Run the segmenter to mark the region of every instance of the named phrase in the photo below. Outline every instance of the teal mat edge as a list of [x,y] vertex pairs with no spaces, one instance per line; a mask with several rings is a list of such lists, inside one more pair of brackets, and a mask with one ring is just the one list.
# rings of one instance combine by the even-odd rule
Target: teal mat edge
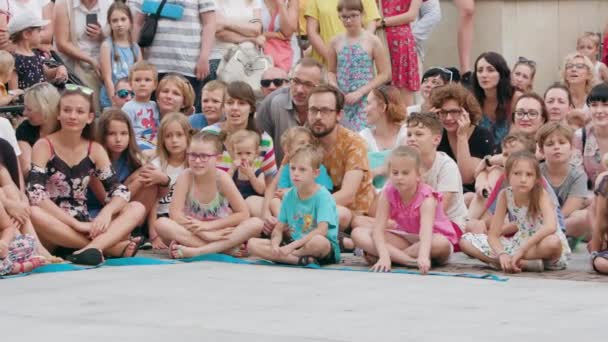
[[[105,267],[140,266],[163,265],[170,265],[183,263],[204,262],[214,262],[251,265],[273,266],[295,268],[302,268],[322,270],[357,272],[372,273],[367,269],[333,265],[323,267],[313,264],[302,266],[279,264],[264,260],[251,260],[241,259],[227,255],[221,254],[212,254],[208,255],[203,255],[191,258],[173,260],[169,260],[146,257],[140,257],[108,259],[101,265],[94,267],[90,267],[71,264],[53,264],[42,266],[31,272],[17,275],[0,276],[0,279],[4,279],[17,278],[33,274],[64,272],[79,271]],[[463,273],[430,272],[426,275],[433,276],[453,277],[486,280],[490,280],[500,282],[506,282],[509,278],[487,273],[483,274]],[[393,269],[390,273],[398,274],[417,275],[422,275],[419,271],[400,269]]]

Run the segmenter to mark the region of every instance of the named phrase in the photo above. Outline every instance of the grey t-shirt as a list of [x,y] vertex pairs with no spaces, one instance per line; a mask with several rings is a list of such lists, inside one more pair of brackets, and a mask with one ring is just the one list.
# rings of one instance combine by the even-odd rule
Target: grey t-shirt
[[[581,168],[570,164],[568,174],[561,184],[557,186],[549,182],[558,198],[559,204],[562,207],[569,197],[588,197],[587,182],[587,175]],[[549,180],[547,164],[543,162],[540,166],[541,172],[546,179]]]

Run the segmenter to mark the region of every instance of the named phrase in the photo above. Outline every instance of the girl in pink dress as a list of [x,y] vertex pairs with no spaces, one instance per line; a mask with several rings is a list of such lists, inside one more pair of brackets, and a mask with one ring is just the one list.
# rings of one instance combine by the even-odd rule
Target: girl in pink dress
[[371,255],[379,257],[373,266],[372,271],[390,271],[392,263],[416,267],[424,274],[429,271],[432,259],[435,264],[441,265],[447,262],[459,240],[457,229],[451,222],[443,211],[441,194],[435,191],[429,186],[421,182],[421,161],[418,151],[408,146],[398,146],[390,155],[388,165],[390,183],[385,187],[378,200],[375,223],[373,227],[358,228],[353,231],[352,237],[357,247],[363,249],[368,256],[368,262],[372,259]]
[[416,51],[415,40],[410,25],[417,18],[422,0],[379,0],[381,5],[382,17],[381,25],[385,28],[386,36],[392,64],[392,84],[401,90],[406,106],[410,106],[414,104],[414,93],[420,89],[420,79],[418,69],[418,57]]

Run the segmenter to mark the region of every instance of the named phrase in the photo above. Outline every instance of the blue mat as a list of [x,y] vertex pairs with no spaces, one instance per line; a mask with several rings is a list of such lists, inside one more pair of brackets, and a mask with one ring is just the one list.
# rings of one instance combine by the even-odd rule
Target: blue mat
[[[64,272],[77,271],[106,267],[136,266],[159,265],[170,265],[182,263],[205,262],[217,262],[237,264],[273,266],[295,268],[293,267],[302,268],[338,271],[361,272],[372,273],[367,269],[335,265],[333,265],[323,267],[313,264],[302,266],[279,264],[264,260],[249,260],[236,258],[225,254],[211,254],[209,255],[202,255],[190,258],[175,260],[167,260],[145,257],[122,258],[108,259],[101,265],[94,267],[81,266],[67,263],[63,264],[51,264],[39,267],[31,272],[22,274],[5,276],[0,276],[0,279],[14,278],[26,276],[32,274]],[[456,277],[465,278],[490,280],[504,282],[508,280],[508,278],[490,274],[455,273],[433,272],[429,272],[428,275],[433,276]],[[398,274],[421,275],[419,271],[403,269],[393,269],[390,273]]]

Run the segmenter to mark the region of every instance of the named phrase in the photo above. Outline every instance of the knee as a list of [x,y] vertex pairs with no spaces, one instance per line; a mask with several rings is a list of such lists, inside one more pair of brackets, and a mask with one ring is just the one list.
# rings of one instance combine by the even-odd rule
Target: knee
[[556,257],[560,256],[562,251],[562,243],[560,239],[557,235],[553,234],[544,238],[542,242],[543,247],[553,256]]
[[170,229],[171,228],[169,228],[172,222],[169,218],[163,217],[161,217],[154,221],[154,229],[155,227],[157,233],[162,236],[165,236]]
[[462,19],[471,20],[473,17],[475,13],[475,8],[474,1],[471,1],[466,4],[460,7],[459,8],[459,13]]
[[471,220],[466,223],[465,228],[465,232],[469,233],[478,234],[483,234],[487,233],[487,229],[485,223],[481,220]]
[[347,208],[346,207],[338,206],[338,211],[339,223],[341,230],[344,230],[348,228],[351,224],[352,218],[353,220],[353,215],[351,211]]
[[328,239],[324,236],[317,234],[311,238],[307,244],[307,245],[315,250],[325,250],[325,249],[329,250],[331,247],[331,245]]
[[135,217],[142,218],[145,216],[146,210],[145,206],[141,203],[136,201],[134,202],[130,202],[124,207],[123,212],[128,213],[130,217],[131,216]]
[[595,271],[601,274],[608,274],[608,260],[601,257],[596,257],[593,261],[593,267]]
[[352,232],[351,233],[351,237],[356,246],[360,246],[363,242],[371,237],[371,231],[369,228],[361,227],[357,227],[359,228],[354,228]]

